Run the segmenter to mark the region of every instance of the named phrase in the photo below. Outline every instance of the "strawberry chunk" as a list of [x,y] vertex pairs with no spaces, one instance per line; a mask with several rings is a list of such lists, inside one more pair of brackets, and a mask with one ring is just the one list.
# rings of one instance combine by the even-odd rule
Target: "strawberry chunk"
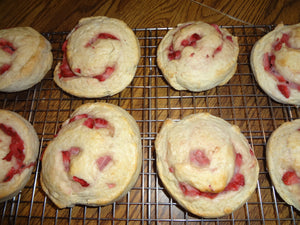
[[240,153],[236,153],[235,164],[236,167],[240,168],[242,164],[242,155]]
[[95,128],[94,127],[94,123],[95,125],[94,119],[90,118],[88,118],[84,121],[83,125],[91,129]]
[[11,42],[8,41],[2,38],[0,38],[0,49],[1,49],[6,52],[10,54],[10,55],[15,54],[13,53],[17,50],[16,49]]
[[233,41],[232,36],[228,36],[230,35],[226,36],[226,39],[233,43]]
[[76,77],[76,73],[75,75],[69,66],[67,59],[66,53],[67,49],[67,46],[68,40],[67,40],[63,43],[62,48],[63,54],[63,58],[62,62],[60,66],[60,73],[58,74],[59,78],[63,78]]
[[91,184],[87,183],[84,179],[79,178],[75,176],[72,177],[73,181],[77,182],[83,187],[87,187]]
[[10,170],[6,175],[3,180],[3,182],[9,182],[15,175],[20,174],[26,169],[31,167],[35,165],[35,162],[33,162],[27,165],[23,164],[20,166],[16,168],[12,167]]
[[184,47],[191,46],[195,47],[196,46],[196,42],[201,39],[201,36],[199,34],[195,33],[186,39],[182,40],[181,45]]
[[105,72],[99,75],[92,77],[96,79],[97,79],[101,82],[105,81],[107,79],[112,75],[115,70],[115,68],[113,67],[107,67],[105,70]]
[[94,118],[95,124],[95,129],[103,128],[107,128],[108,126],[108,121],[104,119],[100,118],[96,118],[95,120]]
[[278,84],[277,87],[281,93],[285,98],[289,98],[290,96],[290,90],[288,86],[284,84]]
[[0,75],[4,74],[4,73],[10,69],[11,65],[9,64],[3,64],[0,68]]
[[239,173],[236,173],[228,184],[224,190],[225,191],[238,191],[240,187],[244,186],[245,184],[245,182],[244,175]]
[[170,52],[168,55],[168,57],[170,61],[172,60],[176,60],[181,58],[181,51],[177,50],[177,51]]
[[111,156],[107,155],[108,156],[103,156],[97,159],[96,162],[99,170],[102,171],[103,171],[106,166],[113,160]]
[[215,57],[216,54],[222,51],[223,46],[221,43],[221,45],[217,47],[214,51],[212,56]]
[[300,183],[300,178],[299,178],[294,170],[290,171],[288,171],[283,174],[282,179],[283,183],[286,185],[290,185]]
[[205,152],[204,152],[200,150],[197,150],[190,152],[190,161],[194,164],[200,167],[206,166],[210,164],[210,159],[206,156]]
[[93,49],[93,44],[99,39],[105,39],[120,40],[117,37],[111,34],[107,33],[99,33],[96,37],[92,38],[85,46],[86,47],[92,47]]
[[197,189],[194,187],[186,183],[180,181],[179,186],[184,195],[187,196],[193,197],[200,196],[212,199],[216,197],[217,197],[218,193],[202,192]]
[[71,157],[76,155],[79,154],[80,150],[80,148],[76,147],[72,147],[68,150],[64,151],[62,151],[63,164],[66,172],[67,171],[68,172],[70,168],[69,168],[71,160]]
[[88,114],[79,114],[81,115],[77,115],[73,117],[69,120],[69,124],[70,123],[83,118],[88,118]]

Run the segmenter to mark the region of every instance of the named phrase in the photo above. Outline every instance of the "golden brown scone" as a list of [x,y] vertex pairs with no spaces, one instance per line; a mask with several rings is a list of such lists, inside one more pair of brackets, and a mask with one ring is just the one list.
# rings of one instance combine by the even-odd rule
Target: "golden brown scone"
[[14,112],[6,110],[0,110],[0,202],[8,200],[18,194],[20,190],[22,190],[27,183],[31,175],[31,173],[35,165],[39,150],[39,141],[35,130],[31,124],[21,116]]
[[155,141],[158,174],[166,189],[176,200],[180,205],[193,214],[203,217],[219,217],[230,213],[242,206],[252,194],[256,187],[259,170],[258,162],[246,139],[240,131],[238,127],[230,124],[224,120],[206,113],[198,113],[186,117],[180,121],[176,122],[170,119],[165,121]]
[[282,24],[278,25],[275,29],[267,34],[254,44],[251,54],[251,66],[256,79],[261,88],[274,100],[281,103],[300,105],[300,27],[300,23],[295,25],[285,26]]
[[0,30],[0,91],[7,92],[14,92],[28,89],[42,80],[51,67],[53,59],[50,42],[34,29],[30,27],[13,27],[15,28],[4,29]]
[[294,206],[296,209],[300,210],[300,119],[298,119],[293,121],[284,123],[274,131],[268,141],[267,145],[267,149],[266,153],[267,159],[268,170],[273,183],[276,190],[283,199],[285,201],[289,204]]
[[165,78],[174,89],[179,90],[188,90],[197,92],[207,90],[219,85],[223,85],[228,82],[235,72],[237,64],[237,60],[239,49],[237,38],[231,35],[226,29],[222,29],[215,25],[210,25],[201,21],[180,24],[175,28],[169,31],[162,40],[158,47],[157,58],[159,68],[161,69]]
[[142,156],[140,134],[139,129],[135,120],[128,112],[117,106],[111,104],[98,102],[100,103],[88,103],[83,105],[76,109],[69,119],[64,122],[61,129],[56,137],[50,142],[45,151],[42,160],[41,184],[43,189],[52,201],[60,208],[71,207],[76,204],[91,205],[106,205],[118,200],[126,194],[134,185],[137,180],[141,168]]
[[70,33],[67,37],[62,49],[64,53],[62,62],[57,63],[54,73],[54,80],[63,90],[75,96],[91,98],[96,97],[110,96],[120,92],[128,86],[134,77],[140,57],[140,49],[138,39],[130,28],[122,20],[100,16],[98,17],[90,17],[81,19],[76,27]]

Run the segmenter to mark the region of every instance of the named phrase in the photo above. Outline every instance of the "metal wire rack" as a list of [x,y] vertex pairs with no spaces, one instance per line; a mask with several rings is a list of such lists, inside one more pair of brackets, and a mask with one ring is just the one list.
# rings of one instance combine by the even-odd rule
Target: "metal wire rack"
[[[250,52],[254,43],[274,27],[263,25],[261,26],[223,26],[239,38],[240,51],[238,59],[238,65],[235,76],[225,85],[204,92],[196,93],[174,90],[166,82],[157,66],[156,57],[156,50],[159,43],[169,28],[153,28],[133,29],[140,42],[142,54],[135,78],[129,86],[122,92],[111,97],[96,99],[77,98],[66,93],[56,86],[52,78],[53,70],[58,61],[62,59],[61,47],[68,32],[44,33],[45,37],[52,43],[54,60],[52,69],[41,82],[29,90],[17,93],[0,93],[0,102],[1,108],[17,112],[30,121],[34,126],[39,136],[40,142],[40,151],[43,151],[61,125],[77,107],[84,103],[100,101],[116,104],[131,113],[138,123],[141,132],[143,151],[143,160],[142,169],[138,181],[134,187],[123,199],[108,206],[98,207],[76,206],[72,208],[59,209],[50,201],[42,190],[39,179],[41,167],[39,160],[26,187],[13,199],[0,204],[1,216],[1,224],[175,224],[295,224],[300,224],[300,213],[295,209],[284,202],[276,192],[269,177],[266,166],[265,153],[265,148],[269,135],[283,122],[295,119],[300,117],[299,109],[294,106],[279,104],[270,99],[260,88],[253,77],[249,62]],[[260,165],[260,171],[256,190],[245,205],[233,213],[224,217],[212,219],[201,218],[188,213],[177,204],[164,189],[157,174],[155,163],[155,153],[154,144],[155,138],[164,120],[169,117],[177,119],[196,112],[207,112],[220,117],[233,124],[238,125],[254,149]]]

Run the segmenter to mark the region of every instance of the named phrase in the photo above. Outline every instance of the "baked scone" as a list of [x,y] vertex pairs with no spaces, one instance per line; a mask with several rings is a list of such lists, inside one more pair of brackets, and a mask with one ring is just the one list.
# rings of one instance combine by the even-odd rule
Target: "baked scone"
[[259,169],[258,163],[253,151],[238,127],[208,113],[197,113],[186,117],[177,122],[170,119],[166,119],[159,133],[155,142],[157,161],[157,169],[163,184],[166,189],[176,200],[183,207],[190,212],[196,215],[209,218],[214,217],[219,217],[230,213],[242,206],[248,199],[254,191],[256,187],[258,177]]
[[250,60],[253,73],[260,87],[273,99],[278,102],[288,104],[300,105],[300,28],[300,24],[285,26],[283,24],[279,24],[275,29],[264,36],[256,42],[251,52],[251,60]]
[[54,81],[65,91],[76,96],[89,98],[94,97],[110,96],[120,92],[128,86],[134,77],[140,56],[140,49],[138,39],[130,28],[122,20],[100,16],[98,17],[90,17],[81,19],[76,27],[68,35],[62,49],[63,53],[63,60],[57,64],[54,73]]
[[178,25],[175,29],[169,30],[158,46],[157,55],[157,59],[158,65],[164,76],[171,86],[177,90],[188,90],[198,92],[207,90],[219,85],[223,85],[228,82],[235,72],[237,65],[237,59],[239,51],[238,40],[225,29],[220,28],[216,25],[210,25],[200,21],[195,22],[190,22]]
[[5,92],[14,92],[28,89],[42,80],[51,67],[53,59],[50,42],[37,31],[30,27],[13,27],[15,28],[4,29],[0,30],[0,91]]
[[140,134],[139,129],[135,120],[128,112],[117,106],[111,104],[98,102],[100,103],[88,103],[83,105],[76,109],[69,119],[65,121],[56,137],[50,142],[45,151],[42,160],[41,183],[43,189],[53,202],[60,208],[71,207],[76,204],[91,205],[104,205],[112,203],[125,195],[134,185],[137,180],[141,168],[142,156]]
[[271,179],[276,190],[283,199],[287,203],[294,206],[296,209],[300,210],[300,119],[289,122],[285,122],[273,132],[269,139],[267,143],[266,157],[268,169]]
[[33,126],[28,121],[18,114],[11,111],[0,109],[0,202],[8,200],[18,194],[20,190],[22,190],[30,178],[33,169],[35,165],[39,150],[39,139]]

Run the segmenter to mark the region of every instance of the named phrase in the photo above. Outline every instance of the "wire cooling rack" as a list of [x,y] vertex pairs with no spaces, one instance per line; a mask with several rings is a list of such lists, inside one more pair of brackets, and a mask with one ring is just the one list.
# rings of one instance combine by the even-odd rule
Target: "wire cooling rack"
[[[61,47],[68,33],[44,33],[45,37],[52,43],[54,60],[52,69],[41,82],[29,90],[17,93],[0,93],[0,100],[1,108],[17,112],[30,121],[39,135],[41,153],[62,124],[77,107],[84,103],[101,101],[115,104],[127,110],[136,120],[140,128],[143,148],[143,161],[142,168],[138,181],[131,191],[121,200],[110,205],[101,207],[76,206],[72,208],[58,209],[47,197],[42,190],[39,179],[42,164],[38,162],[26,187],[13,199],[0,204],[1,216],[1,224],[160,224],[253,224],[300,224],[300,213],[295,209],[284,202],[277,193],[270,180],[266,166],[265,152],[266,142],[271,134],[278,126],[287,121],[299,118],[299,109],[293,106],[280,104],[273,101],[258,86],[252,74],[249,62],[250,52],[254,43],[274,27],[264,25],[260,26],[225,26],[230,32],[239,38],[240,51],[238,59],[238,65],[235,76],[225,85],[204,92],[196,93],[184,91],[176,91],[167,84],[157,66],[156,57],[156,50],[159,43],[169,28],[156,28],[134,29],[141,46],[141,57],[135,78],[125,90],[115,96],[96,99],[87,99],[74,97],[62,91],[52,80],[53,68],[62,57]],[[190,114],[199,112],[208,112],[239,126],[253,148],[259,161],[260,171],[256,190],[246,204],[228,216],[212,219],[206,219],[192,215],[179,206],[164,189],[157,174],[155,163],[155,151],[154,144],[155,138],[163,122],[167,118],[180,119]]]

